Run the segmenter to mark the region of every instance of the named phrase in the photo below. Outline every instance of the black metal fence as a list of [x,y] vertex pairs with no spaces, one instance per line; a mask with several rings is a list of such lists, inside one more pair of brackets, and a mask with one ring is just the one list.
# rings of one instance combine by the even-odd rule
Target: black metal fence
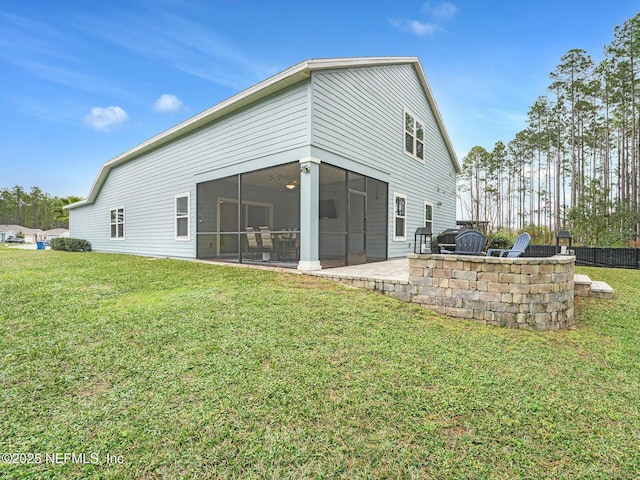
[[[609,248],[587,247],[572,247],[575,252],[577,266],[589,266],[613,268],[640,269],[640,249],[636,248]],[[549,257],[555,255],[556,251],[556,247],[552,245],[529,245],[523,255],[525,257]]]

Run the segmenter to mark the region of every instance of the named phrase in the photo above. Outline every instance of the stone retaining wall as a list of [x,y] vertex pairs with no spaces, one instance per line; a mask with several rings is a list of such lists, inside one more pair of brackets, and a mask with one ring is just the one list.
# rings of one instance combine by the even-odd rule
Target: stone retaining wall
[[410,254],[409,259],[409,283],[407,287],[409,300],[439,313],[455,317],[477,320],[487,324],[535,330],[553,330],[574,326],[574,256],[561,256],[546,258],[510,258],[433,254]]

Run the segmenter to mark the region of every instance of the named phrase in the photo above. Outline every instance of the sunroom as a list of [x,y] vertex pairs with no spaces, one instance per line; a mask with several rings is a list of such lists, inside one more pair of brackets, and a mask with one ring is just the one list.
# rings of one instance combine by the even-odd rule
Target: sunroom
[[[322,268],[387,260],[388,216],[388,186],[386,182],[324,163],[313,163],[304,167],[299,161],[197,183],[197,258],[238,263],[264,264],[292,268],[298,267],[301,259],[308,264],[318,263]],[[317,208],[305,208],[311,201],[315,201]]]

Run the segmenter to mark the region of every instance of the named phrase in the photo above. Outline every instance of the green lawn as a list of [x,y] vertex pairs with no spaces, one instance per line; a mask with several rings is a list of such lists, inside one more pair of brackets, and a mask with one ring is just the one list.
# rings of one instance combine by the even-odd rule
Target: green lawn
[[[39,453],[41,464],[13,464],[6,461],[36,461],[36,457],[0,456],[0,479],[156,478],[431,478],[494,479],[581,478],[628,479],[640,476],[640,271],[578,269],[615,287],[616,297],[611,301],[582,301],[577,310],[578,329],[553,333],[516,331],[445,318],[391,298],[301,275],[118,255],[0,249],[0,454]],[[86,454],[85,463],[63,458],[63,454]]]

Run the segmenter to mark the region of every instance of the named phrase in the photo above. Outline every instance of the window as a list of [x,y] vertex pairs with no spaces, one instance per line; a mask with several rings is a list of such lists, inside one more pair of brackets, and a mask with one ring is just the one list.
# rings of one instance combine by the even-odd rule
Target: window
[[406,241],[406,210],[407,198],[405,195],[394,193],[394,227],[393,241]]
[[433,205],[429,203],[425,202],[424,219],[424,226],[427,227],[431,227],[431,231],[433,232]]
[[186,241],[190,240],[190,193],[184,193],[175,196],[175,240]]
[[405,125],[404,129],[405,133],[405,152],[411,156],[422,161],[424,160],[424,124],[412,114],[405,110]]
[[125,220],[124,207],[118,207],[110,210],[110,238],[113,240],[124,240],[125,236]]

